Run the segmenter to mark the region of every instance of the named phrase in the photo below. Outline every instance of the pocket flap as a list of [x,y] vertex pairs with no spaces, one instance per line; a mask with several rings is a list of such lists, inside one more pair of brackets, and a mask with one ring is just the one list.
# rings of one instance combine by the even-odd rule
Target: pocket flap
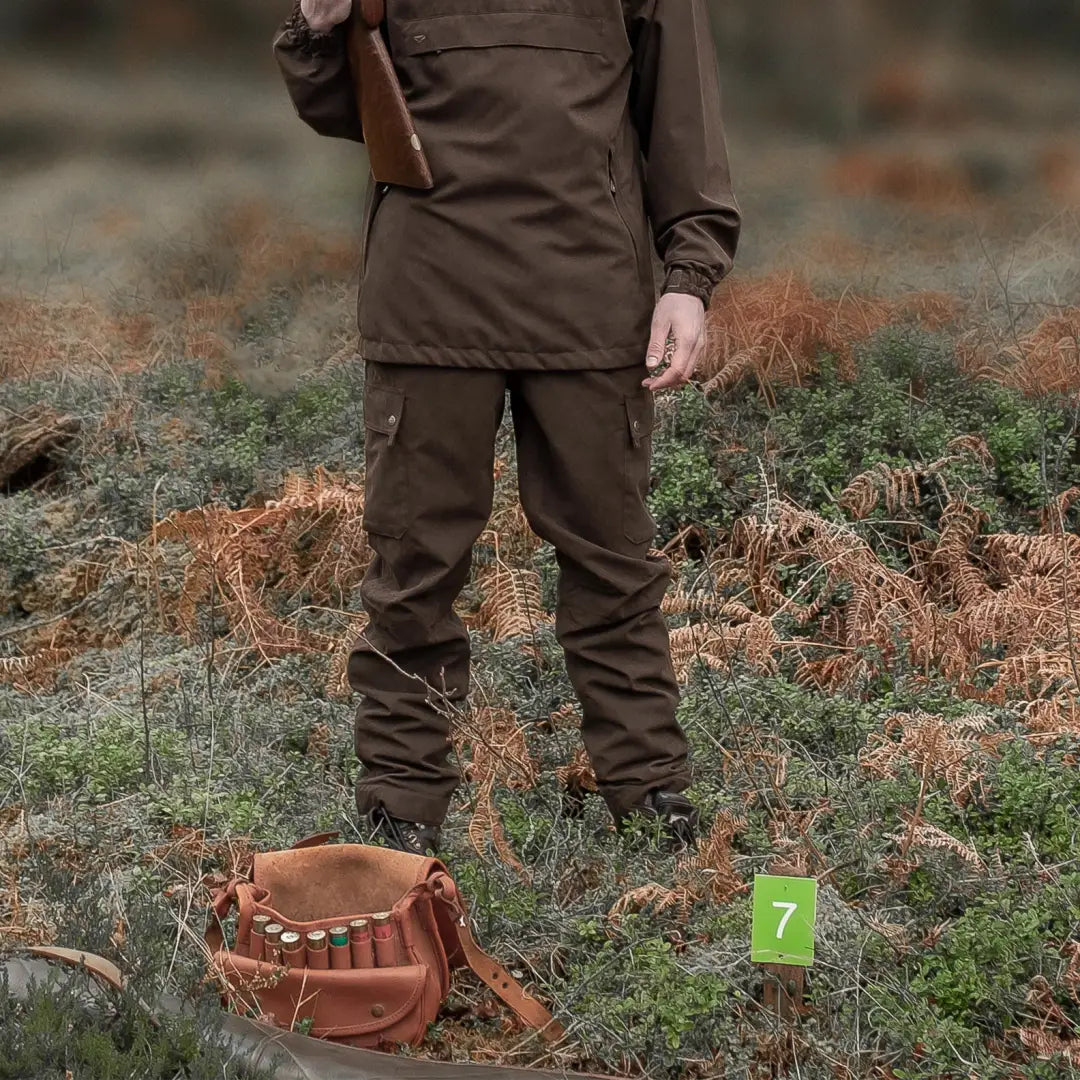
[[452,49],[485,48],[503,46],[523,46],[566,50],[590,53],[603,53],[607,32],[616,25],[613,21],[591,16],[545,12],[509,11],[435,16],[407,22],[401,25],[394,51],[412,56]]
[[625,397],[625,405],[628,425],[630,436],[635,446],[639,445],[643,440],[652,434],[655,424],[655,403],[651,392],[645,391],[641,396]]
[[303,1020],[311,1020],[310,1033],[317,1037],[337,1038],[370,1034],[390,1028],[418,1006],[428,977],[428,968],[422,965],[346,970],[319,970],[307,968],[280,968],[223,950],[214,956],[214,965],[236,993],[237,1004],[250,1007],[256,1002],[261,1013],[272,1014],[279,1025],[287,1027]]
[[365,391],[364,400],[364,417],[366,426],[370,429],[392,437],[396,435],[401,423],[405,402],[404,392],[393,388],[368,386]]

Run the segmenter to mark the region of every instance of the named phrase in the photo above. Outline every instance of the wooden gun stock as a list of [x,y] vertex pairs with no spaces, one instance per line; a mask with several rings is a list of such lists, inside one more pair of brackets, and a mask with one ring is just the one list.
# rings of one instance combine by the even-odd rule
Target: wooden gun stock
[[354,10],[348,30],[348,56],[357,97],[357,106],[369,155],[373,177],[378,182],[420,189],[432,189],[433,180],[429,165],[411,119],[406,101],[380,30],[385,7],[384,0],[354,0]]

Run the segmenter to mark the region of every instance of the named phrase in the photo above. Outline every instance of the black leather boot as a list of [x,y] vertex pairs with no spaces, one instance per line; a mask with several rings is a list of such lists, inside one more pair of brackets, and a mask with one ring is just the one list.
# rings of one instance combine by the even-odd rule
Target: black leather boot
[[668,850],[679,852],[696,847],[700,813],[691,801],[680,793],[653,790],[617,820],[618,830],[623,831],[635,815],[654,821],[659,825],[664,837],[664,845]]
[[368,820],[374,839],[381,840],[384,846],[398,851],[421,856],[431,856],[437,853],[440,840],[440,827],[402,820],[394,817],[381,806],[369,811]]

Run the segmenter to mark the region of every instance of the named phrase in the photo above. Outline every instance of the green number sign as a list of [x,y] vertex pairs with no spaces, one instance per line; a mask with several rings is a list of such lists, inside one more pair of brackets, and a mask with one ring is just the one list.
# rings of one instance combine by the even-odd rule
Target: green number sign
[[775,963],[805,966],[812,966],[814,955],[814,925],[816,913],[817,881],[812,878],[755,875],[754,885],[751,960],[756,963]]

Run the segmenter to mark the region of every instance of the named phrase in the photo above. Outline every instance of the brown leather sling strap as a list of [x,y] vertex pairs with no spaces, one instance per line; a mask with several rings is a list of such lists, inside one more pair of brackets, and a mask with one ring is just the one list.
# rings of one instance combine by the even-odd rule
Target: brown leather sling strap
[[449,875],[438,875],[431,880],[432,889],[455,915],[455,926],[463,954],[470,969],[528,1026],[538,1029],[545,1039],[556,1042],[565,1036],[565,1029],[539,1001],[527,994],[518,981],[478,945],[472,934],[469,921],[456,886]]

